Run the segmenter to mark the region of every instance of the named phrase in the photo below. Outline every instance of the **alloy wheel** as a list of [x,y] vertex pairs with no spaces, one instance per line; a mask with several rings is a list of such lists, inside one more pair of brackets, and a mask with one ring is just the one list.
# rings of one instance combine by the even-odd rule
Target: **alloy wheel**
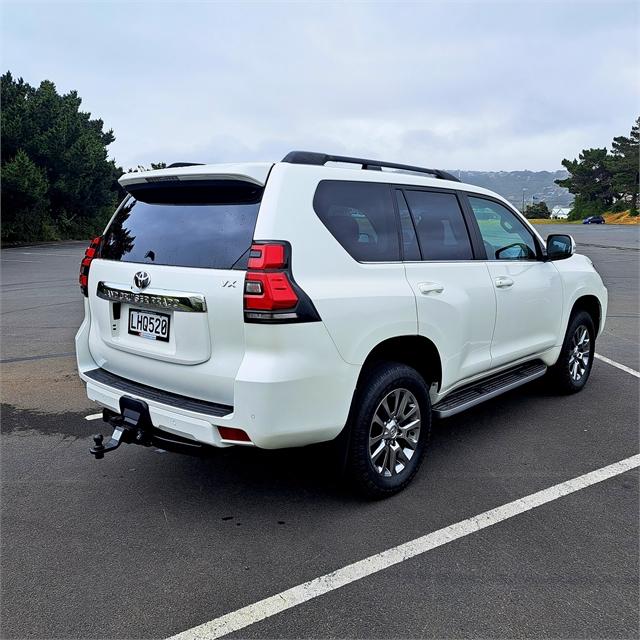
[[404,388],[399,388],[388,393],[379,404],[375,411],[370,425],[369,438],[369,449],[370,459],[375,470],[382,476],[389,477],[401,473],[406,467],[415,453],[420,436],[421,422],[420,409],[416,398],[412,392]]
[[574,382],[579,382],[584,375],[588,367],[591,356],[590,349],[590,339],[588,330],[585,325],[578,326],[573,335],[571,341],[569,357],[569,372],[571,377]]

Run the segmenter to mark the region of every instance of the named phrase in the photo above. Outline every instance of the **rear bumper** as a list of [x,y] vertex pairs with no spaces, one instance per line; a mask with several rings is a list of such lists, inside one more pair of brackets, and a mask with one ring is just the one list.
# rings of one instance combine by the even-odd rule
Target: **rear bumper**
[[166,406],[181,409],[219,418],[233,413],[233,406],[200,400],[161,390],[115,375],[103,369],[93,369],[83,373],[85,378],[126,394],[144,398]]
[[125,392],[122,388],[117,388],[106,381],[111,374],[101,369],[93,369],[79,375],[86,384],[87,394],[90,399],[96,402],[101,406],[118,413],[120,408],[120,398],[124,395],[145,401],[148,405],[151,421],[154,427],[174,435],[208,445],[218,447],[225,447],[231,444],[222,440],[214,423],[225,419],[220,417],[201,412],[181,409],[158,401],[158,395],[152,396],[139,389],[144,385],[137,385],[131,381],[131,388]]
[[[76,349],[80,377],[86,384],[88,398],[103,406],[117,412],[123,395],[146,401],[153,426],[169,433],[211,446],[226,447],[235,444],[254,445],[261,448],[272,449],[300,446],[331,440],[339,434],[346,422],[360,367],[346,363],[339,355],[323,324],[319,322],[281,326],[253,325],[247,329],[245,354],[234,381],[233,406],[209,402],[162,391],[100,368],[90,353],[88,339],[90,319],[87,315],[76,336]],[[249,435],[251,443],[224,440],[217,427],[229,427],[241,429]],[[286,334],[276,332],[286,326]]]

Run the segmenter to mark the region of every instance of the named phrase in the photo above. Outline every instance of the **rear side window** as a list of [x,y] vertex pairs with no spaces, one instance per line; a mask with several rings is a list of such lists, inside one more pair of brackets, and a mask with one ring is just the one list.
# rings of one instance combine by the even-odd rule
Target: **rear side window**
[[325,180],[319,184],[314,197],[314,208],[318,216],[334,237],[354,259],[364,262],[400,261],[397,223],[389,186],[385,184],[362,182],[336,181]]
[[473,255],[468,232],[456,194],[426,191],[404,190],[414,222],[422,254],[423,260],[471,260]]
[[263,190],[258,186],[238,181],[208,181],[172,183],[157,183],[129,186],[131,196],[117,213],[105,234],[101,247],[100,258],[126,262],[221,269],[246,268]]

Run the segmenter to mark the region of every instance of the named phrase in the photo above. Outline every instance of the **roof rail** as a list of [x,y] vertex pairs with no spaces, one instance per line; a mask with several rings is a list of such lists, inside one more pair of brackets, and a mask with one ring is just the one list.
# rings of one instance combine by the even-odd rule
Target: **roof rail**
[[204,163],[184,162],[175,162],[167,166],[167,168],[175,168],[191,166],[200,166]]
[[328,162],[337,162],[359,164],[363,170],[376,170],[381,171],[383,167],[413,172],[429,174],[441,179],[460,182],[460,180],[448,172],[440,170],[375,160],[326,154],[322,153],[303,151],[291,151],[281,161],[294,164],[316,165],[320,166],[324,165]]

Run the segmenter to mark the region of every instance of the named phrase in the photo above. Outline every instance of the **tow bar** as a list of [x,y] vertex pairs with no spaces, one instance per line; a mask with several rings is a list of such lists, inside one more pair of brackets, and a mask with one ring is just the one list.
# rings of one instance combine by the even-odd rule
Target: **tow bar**
[[193,455],[200,455],[212,450],[209,446],[180,436],[169,433],[153,426],[149,412],[149,406],[143,401],[123,395],[120,399],[120,414],[108,409],[103,409],[103,420],[113,427],[113,432],[109,440],[104,445],[104,436],[100,434],[93,435],[94,445],[89,451],[97,459],[104,458],[105,453],[113,451],[123,443],[132,443],[149,447],[154,446],[164,450]]
[[103,420],[109,423],[114,429],[113,433],[107,443],[103,444],[104,438],[102,434],[93,435],[94,445],[89,452],[97,459],[103,459],[105,453],[115,450],[123,443],[134,443],[148,446],[152,445],[152,424],[150,419],[148,406],[145,402],[124,396],[120,400],[120,415],[107,409],[103,410]]

